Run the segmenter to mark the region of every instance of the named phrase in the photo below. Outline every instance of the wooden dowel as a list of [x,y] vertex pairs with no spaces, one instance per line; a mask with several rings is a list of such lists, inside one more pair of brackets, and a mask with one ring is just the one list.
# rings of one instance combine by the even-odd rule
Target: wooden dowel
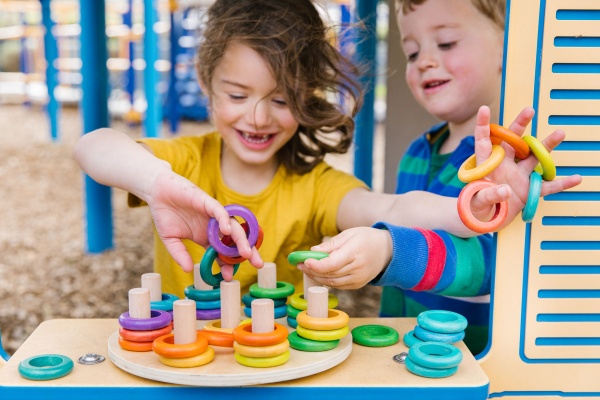
[[315,286],[310,288],[305,296],[307,301],[307,312],[308,316],[316,318],[328,318],[328,289],[324,287],[320,286]]
[[156,273],[146,273],[141,276],[141,287],[149,289],[150,293],[150,301],[162,301],[162,295],[161,278],[160,274]]
[[195,301],[187,299],[183,299],[181,300],[176,300],[173,304],[174,337],[174,344],[188,344],[196,341],[196,305]]
[[221,281],[220,287],[221,291],[221,328],[230,329],[237,327],[240,321],[241,313],[241,295],[240,282],[236,280],[230,281]]
[[198,290],[211,290],[214,288],[213,287],[202,280],[200,273],[200,264],[195,264],[193,269],[194,283],[194,288]]
[[151,317],[150,309],[150,293],[149,289],[145,288],[134,288],[129,290],[128,294],[129,308],[129,314],[131,318],[146,319]]
[[258,285],[260,288],[277,289],[277,279],[276,264],[271,262],[265,262],[263,267],[257,271],[258,277]]
[[274,302],[272,299],[264,298],[252,300],[251,306],[252,314],[252,333],[263,333],[272,332],[274,329]]

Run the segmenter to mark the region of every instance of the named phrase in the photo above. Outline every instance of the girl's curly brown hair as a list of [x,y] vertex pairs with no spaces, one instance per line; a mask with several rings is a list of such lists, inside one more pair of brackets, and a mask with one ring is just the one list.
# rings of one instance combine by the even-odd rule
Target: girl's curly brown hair
[[332,39],[331,26],[326,26],[319,12],[310,0],[217,0],[208,10],[205,24],[202,29],[196,64],[199,78],[209,93],[214,70],[231,42],[240,43],[248,46],[261,55],[270,69],[273,76],[299,126],[297,133],[278,151],[277,158],[289,171],[301,174],[308,172],[329,153],[345,153],[352,143],[354,124],[353,119],[362,102],[362,92],[358,83],[359,69],[340,52]]

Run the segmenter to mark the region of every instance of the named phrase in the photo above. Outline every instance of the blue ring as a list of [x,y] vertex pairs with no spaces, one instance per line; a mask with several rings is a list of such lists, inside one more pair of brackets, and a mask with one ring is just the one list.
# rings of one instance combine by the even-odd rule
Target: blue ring
[[409,348],[413,346],[413,345],[417,343],[421,343],[424,341],[414,336],[414,331],[412,330],[408,332],[403,336],[403,343]]
[[296,318],[292,317],[289,315],[288,314],[287,319],[288,326],[294,329],[297,328],[298,324]]
[[450,344],[438,342],[423,342],[421,343],[417,343],[409,348],[408,355],[413,362],[424,367],[436,369],[446,369],[458,366],[464,357],[458,348]]
[[417,364],[408,357],[405,357],[405,365],[408,371],[416,375],[428,378],[441,378],[448,377],[454,375],[457,371],[458,367],[454,367],[445,369],[436,369],[424,367]]
[[[260,298],[252,296],[248,291],[247,293],[243,295],[241,299],[243,304],[247,307],[251,307],[251,303],[255,300]],[[274,302],[274,307],[279,307],[287,304],[287,297],[285,298],[276,299],[272,299]]]
[[19,374],[24,378],[31,380],[48,380],[57,379],[65,376],[71,372],[74,366],[73,361],[68,357],[58,354],[46,354],[31,357],[24,360],[19,363],[18,370]]
[[221,307],[221,300],[213,300],[211,301],[195,301],[197,310],[205,310],[220,309]]
[[[274,310],[274,317],[275,319],[280,318],[287,316],[287,306],[285,305],[283,306],[275,307]],[[247,316],[251,318],[252,314],[251,307],[244,307],[244,314]]]
[[158,301],[151,301],[150,306],[151,309],[154,309],[166,311],[171,311],[173,308],[173,302],[180,299],[175,295],[166,293],[162,293],[162,300]]
[[184,295],[189,299],[197,301],[202,301],[219,300],[221,296],[220,288],[216,288],[211,290],[204,290],[196,289],[193,284],[184,289]]
[[[209,285],[214,287],[218,287],[223,279],[222,273],[220,272],[216,274],[212,274],[212,266],[215,261],[217,257],[217,253],[213,247],[209,246],[206,251],[201,261],[200,266],[200,274],[203,281]],[[240,263],[234,265],[234,270],[233,274],[237,273]]]
[[533,171],[530,176],[530,183],[527,200],[525,206],[522,211],[522,219],[526,224],[532,221],[534,217],[539,204],[542,187],[543,180],[541,175],[535,171]]
[[431,342],[454,343],[463,340],[465,336],[465,332],[463,331],[455,333],[439,333],[430,331],[423,328],[418,325],[414,327],[414,335],[423,341],[427,342]]
[[429,310],[420,313],[417,317],[417,324],[428,331],[440,333],[457,333],[465,330],[468,324],[467,319],[463,316],[454,312],[443,310]]

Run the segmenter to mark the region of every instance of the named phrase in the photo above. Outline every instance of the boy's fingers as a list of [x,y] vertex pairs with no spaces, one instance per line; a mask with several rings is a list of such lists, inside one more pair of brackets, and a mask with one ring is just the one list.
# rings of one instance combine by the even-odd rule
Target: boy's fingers
[[509,185],[504,184],[491,187],[487,188],[480,191],[473,197],[471,204],[472,209],[477,210],[483,210],[487,209],[495,204],[509,199],[512,191]]
[[522,136],[522,135],[526,128],[534,117],[535,113],[534,109],[530,107],[525,107],[519,114],[514,121],[510,125],[509,129],[515,133]]
[[489,138],[490,132],[489,123],[490,125],[490,109],[486,106],[481,106],[477,114],[475,132],[474,131],[475,146],[475,150],[476,164],[478,165],[487,160],[491,153],[492,145]]
[[578,185],[582,182],[582,177],[579,175],[573,175],[563,178],[544,182],[542,186],[541,197],[551,194],[557,193],[574,187]]

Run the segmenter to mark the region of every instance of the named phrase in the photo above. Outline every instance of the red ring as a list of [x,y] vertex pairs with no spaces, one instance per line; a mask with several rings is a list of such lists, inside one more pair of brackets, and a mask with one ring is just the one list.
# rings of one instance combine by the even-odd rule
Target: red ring
[[[238,264],[247,260],[246,258],[242,257],[229,257],[221,254],[217,254],[218,258],[222,261],[228,264]],[[259,225],[258,229],[259,231],[257,241],[255,246],[258,250],[261,246],[263,241],[264,233],[261,227]],[[242,225],[247,233],[248,232],[246,227],[249,226],[244,222]],[[230,236],[226,236],[228,239],[228,243],[233,243]],[[225,243],[225,237],[221,240]]]
[[506,219],[508,212],[508,203],[506,200],[496,204],[495,212],[492,218],[488,222],[483,222],[474,217],[471,211],[470,203],[474,195],[481,190],[489,187],[496,186],[493,182],[485,180],[476,180],[466,185],[461,191],[458,198],[457,207],[459,216],[464,225],[475,232],[482,233],[486,233],[494,231],[498,229]]
[[129,341],[136,342],[151,342],[155,339],[161,336],[171,333],[173,328],[173,323],[172,323],[162,328],[154,330],[141,331],[137,331],[128,329],[121,327],[119,329],[119,333],[122,338]]

